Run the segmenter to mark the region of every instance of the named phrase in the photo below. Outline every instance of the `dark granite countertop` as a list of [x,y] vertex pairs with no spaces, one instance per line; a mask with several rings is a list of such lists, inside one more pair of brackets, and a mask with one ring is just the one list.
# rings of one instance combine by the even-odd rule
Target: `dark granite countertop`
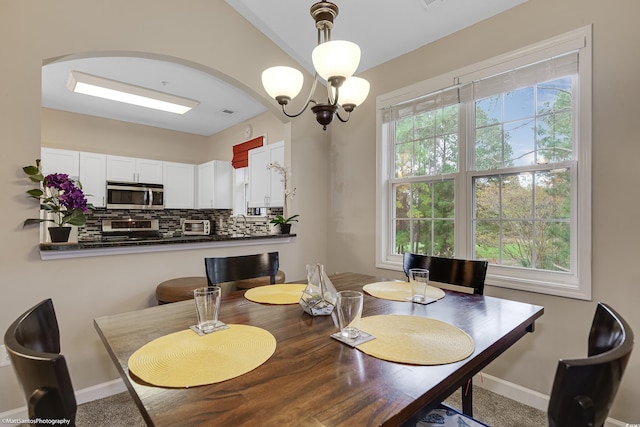
[[87,250],[101,248],[99,249],[112,248],[128,248],[153,245],[176,245],[194,243],[225,242],[247,241],[256,240],[290,237],[296,236],[296,234],[267,234],[263,235],[199,235],[166,237],[135,240],[113,240],[109,241],[101,240],[82,240],[77,242],[59,243],[40,243],[40,251]]

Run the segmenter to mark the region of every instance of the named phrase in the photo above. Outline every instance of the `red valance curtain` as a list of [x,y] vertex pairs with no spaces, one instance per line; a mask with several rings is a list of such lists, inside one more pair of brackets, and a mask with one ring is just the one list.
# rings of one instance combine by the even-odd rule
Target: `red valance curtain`
[[233,155],[232,164],[233,168],[239,168],[248,167],[248,151],[254,148],[261,147],[263,144],[263,136],[258,137],[239,144],[233,145]]

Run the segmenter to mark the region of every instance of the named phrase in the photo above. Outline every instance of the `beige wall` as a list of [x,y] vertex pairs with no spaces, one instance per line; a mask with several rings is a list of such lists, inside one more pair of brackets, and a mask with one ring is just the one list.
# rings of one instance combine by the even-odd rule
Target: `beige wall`
[[222,159],[215,157],[209,158],[211,141],[209,137],[190,134],[85,115],[43,108],[41,120],[41,136],[42,146],[65,149],[114,155],[145,158],[158,160],[199,164],[209,160]]
[[[640,229],[635,222],[640,202],[635,197],[640,179],[635,169],[640,149],[635,123],[638,112],[640,59],[637,54],[639,3],[634,0],[617,0],[614,4],[592,0],[530,0],[523,5],[364,73],[373,91],[348,124],[334,123],[325,134],[307,113],[283,128],[297,193],[291,211],[302,215],[295,244],[259,248],[279,250],[288,277],[302,277],[306,262],[325,262],[329,271],[356,271],[400,278],[402,273],[374,268],[375,222],[375,96],[591,23],[594,23],[593,168],[593,302],[587,302],[487,287],[487,294],[544,305],[545,313],[535,333],[525,338],[487,368],[488,373],[548,395],[558,358],[585,355],[587,330],[598,300],[612,304],[640,332],[640,314],[636,307],[640,298],[640,274],[635,266]],[[4,331],[12,319],[41,298],[53,296],[61,323],[64,351],[68,358],[75,388],[84,388],[118,377],[91,324],[94,317],[151,305],[156,283],[167,278],[202,273],[202,258],[214,251],[190,251],[54,261],[39,261],[36,230],[21,230],[22,219],[34,215],[35,207],[22,193],[28,188],[19,169],[38,155],[40,144],[40,67],[43,59],[83,51],[120,50],[158,53],[199,63],[226,76],[277,110],[261,93],[259,72],[266,67],[292,61],[221,2],[192,1],[188,8],[177,2],[142,0],[134,3],[121,0],[99,3],[71,0],[47,3],[33,0],[3,0],[0,4],[0,51],[3,56],[0,71],[0,143],[5,154],[0,159],[0,179],[6,184],[0,252],[0,330]],[[633,355],[611,416],[634,424],[640,420],[640,351]],[[24,405],[11,368],[0,368],[0,412]]]
[[285,127],[280,119],[271,112],[265,112],[228,129],[211,136],[202,136],[85,115],[46,108],[42,108],[41,125],[41,136],[42,146],[57,148],[168,161],[198,164],[211,160],[232,160],[232,146],[248,139],[244,135],[245,126],[251,126],[253,137],[266,135],[268,143],[276,142],[284,139]]
[[[640,93],[640,58],[638,54],[640,3],[634,0],[622,0],[611,3],[592,0],[529,0],[525,4],[398,58],[363,74],[371,83],[371,93],[365,103],[356,110],[350,124],[334,126],[330,162],[329,265],[337,271],[353,270],[402,279],[402,273],[374,268],[375,225],[375,97],[388,92],[539,41],[593,23],[593,258],[592,262],[593,300],[589,302],[502,289],[488,285],[486,294],[542,305],[546,309],[535,333],[526,337],[487,368],[487,373],[548,395],[559,358],[583,357],[586,353],[586,339],[597,301],[607,302],[620,312],[640,335],[640,271],[637,267],[640,240],[638,187],[640,183],[637,165],[640,154],[640,134],[637,129]],[[632,357],[611,414],[615,419],[636,424],[640,418],[640,351],[636,350]]]
[[[1,0],[0,5],[0,124],[0,182],[4,183],[5,200],[0,231],[0,331],[4,331],[19,314],[45,297],[53,297],[61,330],[63,351],[67,357],[75,389],[81,389],[118,378],[118,374],[94,330],[93,319],[99,316],[131,310],[155,304],[154,291],[158,283],[172,277],[204,275],[203,258],[276,250],[280,252],[281,266],[291,280],[305,277],[305,263],[326,261],[326,200],[328,136],[315,126],[311,117],[301,118],[291,125],[285,123],[280,131],[289,149],[286,155],[291,163],[303,164],[307,151],[314,155],[314,164],[309,168],[310,174],[297,174],[292,178],[299,191],[292,204],[303,220],[294,226],[299,235],[291,244],[226,249],[196,250],[47,261],[39,260],[37,229],[22,229],[22,221],[37,212],[37,206],[23,194],[30,186],[20,170],[39,156],[41,141],[41,114],[48,115],[40,106],[41,66],[44,60],[69,54],[102,51],[142,52],[183,60],[234,84],[261,100],[279,115],[277,107],[264,97],[260,81],[260,70],[277,63],[296,64],[228,7],[223,1],[192,1],[187,8],[181,2],[150,0],[135,2],[118,0],[107,3],[67,0],[51,3],[29,0]],[[109,132],[122,133],[127,126],[87,119],[78,129],[47,128],[44,137],[61,148],[85,148],[64,146],[67,136],[87,135],[86,150],[109,144],[121,154],[136,155],[124,141],[114,141],[103,125],[110,127]],[[0,372],[0,412],[24,406],[25,402],[11,367],[1,367]],[[165,131],[147,129],[138,135],[147,144]],[[197,137],[185,137],[189,143],[200,144]],[[295,141],[301,149],[290,147],[291,139]],[[172,150],[165,146],[162,151],[167,153]]]

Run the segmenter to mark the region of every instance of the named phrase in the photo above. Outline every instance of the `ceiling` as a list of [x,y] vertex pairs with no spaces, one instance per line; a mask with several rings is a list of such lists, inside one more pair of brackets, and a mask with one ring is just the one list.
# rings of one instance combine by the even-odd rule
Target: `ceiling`
[[[146,58],[102,56],[58,61],[43,66],[42,79],[42,105],[45,107],[200,135],[209,136],[267,111],[265,106],[242,91],[205,72],[175,63]],[[521,0],[404,0],[391,2],[387,0],[334,0],[340,9],[332,34],[332,40],[349,40],[358,44],[363,52],[357,74],[475,23],[481,21],[526,1]],[[314,0],[224,0],[313,75],[311,52],[315,46],[317,38],[313,19],[308,12]],[[67,89],[67,80],[71,69],[199,101],[200,105],[183,115],[162,112],[73,93]]]

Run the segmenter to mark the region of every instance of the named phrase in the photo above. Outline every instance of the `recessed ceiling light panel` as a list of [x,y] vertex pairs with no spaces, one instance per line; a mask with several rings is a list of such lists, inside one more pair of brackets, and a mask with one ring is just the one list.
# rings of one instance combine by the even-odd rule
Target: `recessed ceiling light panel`
[[75,92],[111,100],[178,114],[183,114],[200,104],[197,101],[133,85],[88,74],[71,70],[67,84],[69,90]]

